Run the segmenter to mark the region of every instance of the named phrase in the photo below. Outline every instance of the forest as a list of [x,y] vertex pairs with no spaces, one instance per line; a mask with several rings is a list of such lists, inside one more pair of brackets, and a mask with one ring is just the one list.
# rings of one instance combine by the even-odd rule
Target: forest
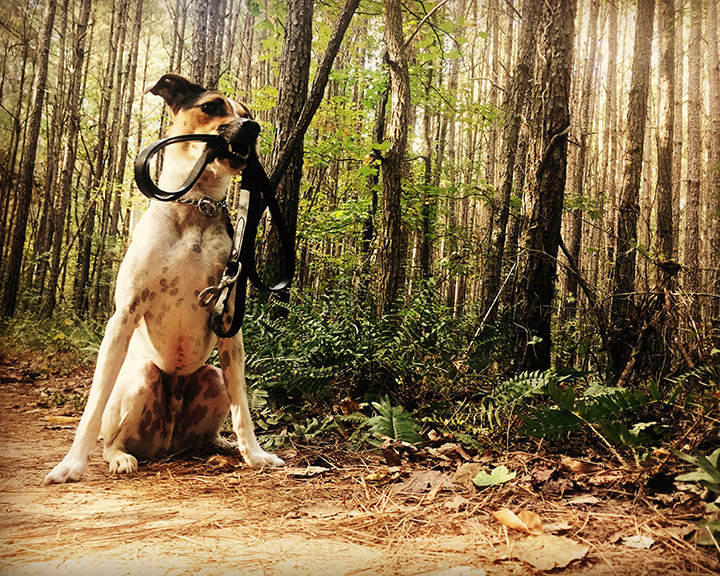
[[[29,331],[92,353],[113,307],[114,279],[136,222],[148,205],[133,183],[132,163],[140,150],[166,132],[169,118],[161,100],[144,89],[166,72],[178,73],[247,104],[262,127],[259,152],[295,241],[296,273],[291,289],[277,297],[251,291],[244,328],[255,409],[322,401],[387,399],[474,441],[522,414],[522,432],[553,438],[591,423],[615,443],[635,445],[649,440],[635,425],[652,411],[692,406],[703,413],[717,409],[720,300],[720,81],[717,4],[715,0],[551,0],[332,1],[292,0],[7,0],[0,21],[0,129],[0,278],[3,331],[22,340]],[[269,277],[278,268],[273,220],[264,218],[258,252]],[[227,194],[232,213],[241,194],[238,180]],[[708,417],[707,434],[717,429],[718,420]]]

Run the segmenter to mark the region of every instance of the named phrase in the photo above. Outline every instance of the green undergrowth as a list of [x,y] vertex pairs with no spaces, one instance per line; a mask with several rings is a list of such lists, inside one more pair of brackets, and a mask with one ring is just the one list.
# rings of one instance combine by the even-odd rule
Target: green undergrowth
[[[352,448],[377,446],[389,438],[419,445],[438,435],[479,450],[512,450],[517,441],[533,437],[561,447],[593,439],[601,453],[642,461],[657,447],[700,449],[709,454],[718,447],[720,388],[720,367],[706,364],[659,382],[645,381],[623,389],[606,380],[604,369],[582,371],[563,369],[513,374],[508,320],[503,319],[478,331],[482,316],[473,309],[455,317],[438,299],[433,284],[422,286],[392,314],[379,318],[367,311],[372,308],[355,289],[339,288],[314,297],[296,298],[289,304],[264,304],[250,300],[244,324],[248,394],[258,433],[269,448],[333,437]],[[35,355],[54,370],[92,364],[99,345],[101,330],[91,324],[66,319],[50,322],[16,319],[0,323],[0,340],[4,357]],[[694,426],[694,433],[682,447],[673,442]]]

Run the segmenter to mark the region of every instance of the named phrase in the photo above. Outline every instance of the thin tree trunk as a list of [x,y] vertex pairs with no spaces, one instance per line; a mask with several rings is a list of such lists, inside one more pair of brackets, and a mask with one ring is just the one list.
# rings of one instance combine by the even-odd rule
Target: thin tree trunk
[[484,309],[489,311],[488,317],[491,321],[495,318],[497,309],[494,303],[501,284],[501,277],[514,176],[517,159],[517,150],[526,93],[533,70],[536,45],[536,31],[539,18],[543,6],[534,0],[524,0],[522,21],[518,43],[518,57],[503,105],[505,116],[502,140],[501,183],[493,205],[489,248],[484,263],[482,293],[481,299]]
[[402,172],[407,146],[408,117],[410,102],[410,83],[403,32],[403,18],[400,0],[385,0],[385,40],[387,47],[387,61],[390,73],[391,99],[391,115],[388,130],[388,140],[389,146],[382,164],[383,186],[382,190],[381,229],[378,253],[378,296],[377,307],[378,315],[388,314],[396,299],[400,284],[402,259],[401,248],[401,227]]
[[714,295],[709,305],[709,318],[717,318],[720,314],[720,266],[716,257],[720,252],[720,225],[718,221],[720,217],[720,65],[718,53],[718,33],[717,4],[716,0],[709,0],[707,24],[709,102],[708,111],[708,163],[707,167],[709,198],[709,217],[711,224],[709,228],[709,251],[705,253],[709,256],[709,273],[706,282],[706,291]]
[[72,180],[77,154],[77,145],[80,123],[80,91],[85,53],[86,38],[91,4],[91,0],[82,0],[79,18],[75,32],[71,66],[72,74],[69,85],[67,133],[63,154],[63,163],[59,181],[59,188],[58,203],[55,209],[55,225],[56,232],[53,238],[48,287],[43,296],[40,313],[40,318],[51,318],[55,307],[58,281],[60,272],[62,245],[62,231],[71,197]]
[[15,226],[13,230],[0,315],[5,316],[12,316],[16,308],[29,212],[33,191],[33,185],[37,148],[40,133],[47,76],[50,46],[57,5],[56,0],[47,0],[44,11],[42,27],[38,36],[38,53],[29,111],[28,131],[24,143],[23,158],[20,170],[17,199],[14,216]]
[[[629,98],[627,125],[627,136],[617,232],[612,309],[612,321],[617,331],[634,318],[633,295],[635,288],[635,276],[637,229],[639,213],[639,195],[641,181],[650,76],[650,66],[653,30],[654,0],[639,0],[635,37],[631,84]],[[617,338],[609,348],[614,368],[618,374],[622,373],[631,351],[630,344]]]
[[660,53],[658,97],[658,110],[659,116],[657,140],[658,167],[657,176],[657,214],[658,284],[667,289],[671,289],[672,267],[668,266],[673,256],[673,208],[672,204],[673,184],[672,172],[673,162],[675,93],[675,17],[674,0],[658,0],[658,6]]
[[690,0],[691,22],[688,51],[688,161],[685,212],[684,267],[683,289],[692,298],[691,316],[696,317],[700,309],[697,294],[700,288],[700,264],[699,257],[701,248],[700,237],[700,207],[702,160],[701,122],[702,106],[701,80],[702,66],[702,0]]
[[[576,167],[574,191],[576,198],[587,196],[585,189],[585,180],[590,144],[591,107],[590,108],[594,74],[597,42],[597,28],[599,12],[599,0],[590,0],[590,10],[587,27],[587,42],[585,52],[586,56],[580,102],[579,143]],[[580,257],[582,240],[583,209],[577,207],[570,213],[569,250],[573,260],[577,263],[580,272],[582,270]],[[562,318],[572,318],[577,314],[578,306],[578,275],[569,272],[566,276],[565,294],[567,300],[561,304]]]

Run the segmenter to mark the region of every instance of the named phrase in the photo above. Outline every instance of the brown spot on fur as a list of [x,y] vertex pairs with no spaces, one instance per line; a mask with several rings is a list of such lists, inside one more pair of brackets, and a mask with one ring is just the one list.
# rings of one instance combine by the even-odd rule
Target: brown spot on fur
[[202,250],[201,246],[197,244],[193,244],[191,248],[193,252],[200,254],[202,251]]
[[190,411],[185,419],[185,429],[191,428],[196,426],[202,422],[209,411],[209,407],[206,405],[200,405],[198,404]]
[[172,281],[170,285],[173,287],[177,286],[180,280],[180,276],[176,276]]
[[141,298],[143,302],[147,301],[150,292],[148,288],[146,288],[142,291],[141,296]]
[[184,300],[183,298],[179,298],[176,302],[175,306],[176,308],[180,308],[181,307]]
[[155,316],[151,313],[153,312],[147,311],[144,317],[146,319],[146,323],[147,322],[151,321],[154,317]]
[[208,284],[208,285],[212,286],[215,285],[215,280],[214,276],[208,276],[207,280]]
[[161,292],[166,292],[168,288],[167,281],[167,279],[163,278],[159,281],[159,283],[161,288],[160,289]]
[[150,292],[149,296],[149,300],[151,301],[155,298],[156,294],[156,292]]
[[228,351],[226,350],[225,352],[224,350],[220,357],[222,365],[227,367],[230,363],[230,355]]
[[139,303],[138,297],[134,297],[132,301],[129,308],[129,312],[130,314],[134,314],[137,307]]
[[171,289],[169,293],[170,296],[176,296],[180,290],[176,287]]

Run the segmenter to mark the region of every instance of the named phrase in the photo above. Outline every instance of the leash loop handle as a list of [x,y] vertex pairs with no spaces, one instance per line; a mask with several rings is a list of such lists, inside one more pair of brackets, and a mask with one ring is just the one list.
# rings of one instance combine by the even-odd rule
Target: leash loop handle
[[[227,146],[228,142],[221,135],[203,134],[184,134],[164,138],[153,142],[141,151],[136,160],[134,166],[135,179],[139,189],[147,198],[165,201],[174,201],[179,199],[187,193],[196,183],[207,165],[216,158],[221,149]],[[207,145],[188,176],[179,189],[173,192],[164,191],[157,186],[150,175],[150,160],[162,149],[172,144],[184,141],[204,141]]]

